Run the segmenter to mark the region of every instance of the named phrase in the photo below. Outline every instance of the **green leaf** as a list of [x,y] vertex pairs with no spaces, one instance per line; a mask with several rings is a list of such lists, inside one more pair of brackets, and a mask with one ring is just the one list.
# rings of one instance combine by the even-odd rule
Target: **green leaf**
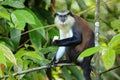
[[19,72],[21,72],[23,69],[23,63],[24,61],[20,58],[17,59],[17,65],[19,66],[15,67],[14,66],[14,71]]
[[45,39],[46,38],[45,33],[44,24],[43,26],[43,21],[42,20],[37,17],[39,16],[35,16],[38,14],[34,14],[31,10],[27,10],[30,11],[28,12],[32,14],[35,20],[36,24],[37,25],[31,25],[31,28],[36,29],[34,28],[38,28],[40,29],[36,30],[40,35],[41,36]]
[[59,31],[54,28],[48,31],[49,34],[48,35],[51,40],[52,38],[53,40],[54,36],[59,35]]
[[28,56],[32,58],[40,59],[41,57],[34,51],[30,51],[26,50],[23,48],[19,50],[15,55],[15,57],[19,59],[20,58],[24,56]]
[[6,46],[0,43],[0,50],[1,52],[0,53],[4,55],[7,59],[15,65],[17,65],[16,60],[11,50]]
[[71,76],[68,71],[66,67],[63,67],[62,69],[64,77],[65,77],[65,80],[72,80]]
[[[54,23],[54,19],[51,12],[41,7],[34,7],[33,9],[32,7],[32,12],[34,12],[34,13],[40,21],[41,23],[45,25],[49,24],[53,24]],[[47,0],[43,0],[45,1]],[[46,17],[46,15],[47,15],[47,16]],[[38,23],[37,22],[37,24],[38,24]]]
[[1,39],[0,37],[0,42],[4,42],[6,46],[8,46],[13,52],[15,49],[15,47],[12,41],[7,37],[2,37]]
[[25,7],[22,1],[23,0],[4,0],[2,3],[2,5],[6,5],[17,8],[24,8]]
[[22,9],[24,10],[17,10],[13,12],[14,14],[24,18],[25,21],[30,24],[35,24],[36,23],[34,17],[27,9]]
[[[16,59],[22,58],[21,59],[24,57],[24,60],[28,60],[26,59],[30,60],[29,59],[36,63],[41,65],[44,64],[45,65],[47,60],[45,59],[44,58],[44,57],[40,55],[35,51],[30,51],[26,50],[23,48],[19,50],[15,55]],[[24,67],[24,66],[23,65],[23,67]],[[26,67],[27,69],[27,66]]]
[[31,57],[32,58],[41,59],[41,58],[36,52],[32,51],[25,53],[25,55]]
[[12,20],[14,24],[17,29],[24,30],[25,24],[26,23],[32,24],[36,24],[35,20],[32,14],[26,9],[21,9],[23,10],[15,10],[11,15]]
[[[42,38],[44,38],[40,35],[42,34],[40,34],[36,31],[33,31],[29,33],[30,40],[35,47],[37,49],[41,47],[42,43]],[[29,27],[29,30],[33,29],[30,25]]]
[[4,18],[8,20],[10,20],[10,16],[8,12],[4,7],[0,6],[0,17]]
[[19,14],[15,13],[12,13],[11,16],[11,18],[14,24],[15,28],[16,28],[20,30],[24,30],[25,24],[26,23],[23,16]]
[[95,47],[89,48],[82,52],[78,58],[78,59],[82,57],[86,57],[91,55],[94,54],[100,50],[100,46]]
[[66,0],[67,8],[69,11],[70,9],[72,4],[72,0]]
[[45,1],[46,5],[49,7],[50,7],[51,1],[52,0],[42,0]]
[[12,73],[9,72],[8,76],[9,74],[8,80],[16,80],[14,76],[13,77]]
[[104,47],[103,49],[102,47],[102,60],[104,65],[106,69],[108,69],[112,67],[115,61],[115,51],[112,49],[108,47]]
[[2,70],[0,68],[0,76],[3,76]]
[[21,36],[18,35],[21,35],[21,31],[14,28],[12,28],[10,32],[11,41],[15,44],[14,45],[15,50],[18,48]]
[[120,19],[116,19],[118,20],[113,20],[111,23],[112,28],[115,29],[120,29]]
[[51,52],[52,53],[56,51],[57,49],[58,48],[53,46],[51,47],[43,48],[39,51],[43,54],[46,54]]
[[108,44],[109,47],[111,48],[118,47],[116,46],[120,45],[120,34],[118,34],[114,36]]
[[82,73],[83,72],[79,70],[81,69],[79,69],[75,66],[66,66],[70,71],[72,75],[76,77],[76,80],[82,80],[83,78]]
[[25,60],[23,63],[24,67],[23,65],[23,70],[27,70],[29,67],[30,60],[29,62],[29,60]]
[[[35,47],[35,49],[39,49],[45,41],[46,40],[45,37],[45,30],[44,29],[40,29],[38,30],[37,30],[30,32],[29,33],[30,40]],[[31,30],[35,28],[38,28],[42,26],[38,25],[40,26],[36,25],[31,25],[31,27],[30,25],[28,29]]]
[[18,51],[17,52],[15,55],[16,59],[18,59],[25,55],[26,52],[28,52],[23,49],[25,48],[22,48]]
[[4,55],[4,54],[1,53],[1,50],[0,53],[0,64],[5,64],[3,65],[7,66],[6,63],[6,59]]
[[120,54],[120,45],[118,45],[118,46],[114,48],[116,54]]

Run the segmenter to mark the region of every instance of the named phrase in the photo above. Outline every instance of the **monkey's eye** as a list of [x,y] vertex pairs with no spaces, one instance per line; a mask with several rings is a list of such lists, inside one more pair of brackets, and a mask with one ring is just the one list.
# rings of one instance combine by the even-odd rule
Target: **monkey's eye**
[[64,17],[64,18],[68,16],[66,15],[59,15],[59,17]]
[[59,15],[59,17],[63,17],[63,15]]
[[62,16],[66,18],[67,16],[68,15],[64,15]]

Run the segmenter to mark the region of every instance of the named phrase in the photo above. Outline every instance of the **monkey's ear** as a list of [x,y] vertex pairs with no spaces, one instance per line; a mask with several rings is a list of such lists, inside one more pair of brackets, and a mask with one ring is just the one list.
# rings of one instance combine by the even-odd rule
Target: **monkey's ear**
[[54,17],[55,17],[59,14],[56,13],[54,13]]
[[72,12],[70,10],[68,14],[68,15],[73,16],[74,16]]

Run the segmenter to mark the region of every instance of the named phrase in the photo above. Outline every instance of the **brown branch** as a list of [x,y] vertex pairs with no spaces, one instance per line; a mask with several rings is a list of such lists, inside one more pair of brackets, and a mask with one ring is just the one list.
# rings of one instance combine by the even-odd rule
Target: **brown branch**
[[[51,65],[51,67],[48,66],[50,65],[46,65],[44,66],[38,67],[26,70],[19,72],[14,73],[12,74],[14,77],[20,75],[32,72],[37,71],[42,69],[46,69],[49,68],[54,67],[54,65]],[[65,66],[75,65],[72,63],[60,63],[55,66]],[[10,76],[8,75],[4,75],[6,76],[0,77],[0,79],[7,78]]]
[[116,66],[116,67],[111,68],[107,70],[100,73],[100,76],[105,73],[106,73],[115,69],[120,68],[120,66]]
[[53,12],[51,13],[55,12],[55,0],[51,0],[50,9],[49,7],[50,12]]

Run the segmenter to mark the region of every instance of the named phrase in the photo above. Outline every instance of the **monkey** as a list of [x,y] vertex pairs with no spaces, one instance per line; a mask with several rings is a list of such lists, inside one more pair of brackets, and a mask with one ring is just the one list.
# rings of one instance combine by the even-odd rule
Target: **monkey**
[[[86,80],[91,80],[90,74],[91,70],[92,70],[90,65],[92,57],[93,57],[93,55],[86,57],[80,60],[78,60],[78,56],[85,50],[88,48],[93,47],[94,47],[94,32],[89,24],[82,18],[73,14],[72,12],[68,10],[63,10],[65,11],[59,11],[54,14],[54,18],[55,18],[54,22],[59,31],[60,37],[60,39],[58,40],[54,40],[53,43],[54,46],[58,46],[58,50],[53,59],[51,63],[50,62],[50,66],[52,64],[54,65],[58,63],[74,63],[82,68],[83,72],[84,75]],[[66,57],[66,60],[60,60],[61,58],[65,53]]]

